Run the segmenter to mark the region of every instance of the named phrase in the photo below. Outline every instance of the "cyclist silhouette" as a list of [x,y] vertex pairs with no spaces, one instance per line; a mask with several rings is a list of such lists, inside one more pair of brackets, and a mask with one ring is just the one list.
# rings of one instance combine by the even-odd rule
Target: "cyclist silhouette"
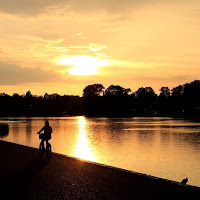
[[41,144],[42,142],[42,147],[44,150],[44,143],[46,140],[46,147],[47,147],[49,143],[48,144],[48,140],[50,140],[51,139],[52,127],[50,126],[48,121],[45,121],[45,126],[36,134],[40,134],[43,130],[44,132],[44,134],[41,134],[42,136],[41,140],[42,138]]

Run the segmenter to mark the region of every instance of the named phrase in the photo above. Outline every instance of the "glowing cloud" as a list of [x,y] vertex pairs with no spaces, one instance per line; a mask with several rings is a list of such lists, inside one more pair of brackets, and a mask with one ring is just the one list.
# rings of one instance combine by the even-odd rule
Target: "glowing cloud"
[[99,45],[92,43],[90,43],[89,46],[89,50],[94,52],[103,50],[104,49],[108,47],[105,45]]

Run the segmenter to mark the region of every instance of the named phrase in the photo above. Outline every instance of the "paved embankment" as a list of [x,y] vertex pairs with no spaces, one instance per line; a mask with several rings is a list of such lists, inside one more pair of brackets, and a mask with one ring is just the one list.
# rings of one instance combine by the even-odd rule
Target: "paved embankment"
[[39,161],[38,150],[33,148],[23,146],[3,141],[0,140],[0,192],[2,199],[49,199],[47,200],[56,199],[108,199],[160,199],[195,199],[200,197],[200,189],[192,186],[185,186],[177,183],[141,174],[104,166],[61,155],[53,153],[49,163],[45,157]]

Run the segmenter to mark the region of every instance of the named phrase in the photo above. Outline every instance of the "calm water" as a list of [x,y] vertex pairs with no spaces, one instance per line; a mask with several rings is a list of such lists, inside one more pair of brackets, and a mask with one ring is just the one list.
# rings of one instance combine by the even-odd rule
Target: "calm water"
[[164,118],[119,118],[115,119],[101,118],[69,117],[37,118],[16,118],[0,118],[0,122],[4,122],[9,123],[10,130],[7,136],[0,135],[0,139],[37,148],[39,145],[39,141],[37,133],[44,124],[44,120],[48,119],[53,129],[53,133],[51,141],[53,152],[55,152],[92,161],[126,169],[176,181],[180,181],[187,176],[189,180],[188,184],[200,186],[200,121],[191,121],[182,119]]

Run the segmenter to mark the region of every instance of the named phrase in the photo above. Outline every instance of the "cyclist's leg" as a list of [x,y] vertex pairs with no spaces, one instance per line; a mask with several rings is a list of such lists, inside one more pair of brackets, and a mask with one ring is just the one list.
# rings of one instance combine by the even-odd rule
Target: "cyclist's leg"
[[46,137],[46,150],[49,145],[48,139]]
[[50,145],[49,140],[52,138],[50,136],[46,136],[46,148]]

